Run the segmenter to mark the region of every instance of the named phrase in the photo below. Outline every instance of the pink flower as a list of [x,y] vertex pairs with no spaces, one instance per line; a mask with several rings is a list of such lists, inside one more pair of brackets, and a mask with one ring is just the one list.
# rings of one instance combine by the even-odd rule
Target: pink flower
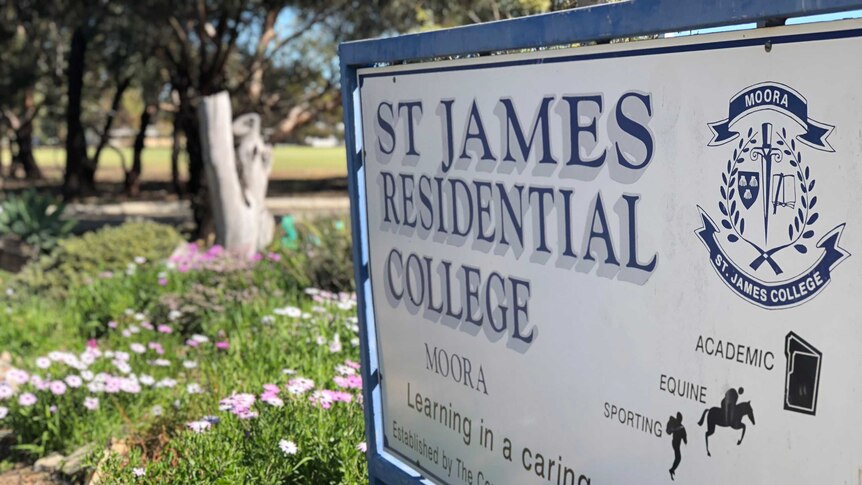
[[99,399],[95,397],[86,397],[83,404],[85,408],[90,411],[94,411],[98,409],[100,405]]
[[185,342],[187,346],[192,347],[196,347],[200,344],[195,340],[191,339],[189,339]]
[[305,393],[314,388],[315,384],[313,380],[301,377],[296,378],[292,379],[288,382],[287,390],[290,394],[297,395],[301,395]]
[[224,341],[218,342],[217,341],[215,345],[217,349],[222,350],[226,350],[230,348],[230,344],[231,343],[226,340],[222,340]]
[[50,383],[50,390],[52,394],[59,396],[64,395],[67,389],[67,385],[62,381],[57,380]]
[[366,453],[367,451],[367,446],[366,442],[363,441],[358,444],[356,448],[357,448],[357,450],[363,453]]
[[163,277],[158,279],[158,284],[161,286],[165,286],[169,283],[168,282],[167,278]]
[[157,388],[173,388],[177,385],[177,381],[175,379],[169,378],[164,378],[155,384],[156,389]]
[[211,428],[212,424],[208,421],[204,420],[196,421],[187,423],[187,427],[194,432],[199,434],[205,432]]
[[332,406],[333,402],[330,395],[323,391],[315,391],[309,398],[309,400],[312,404],[320,407],[324,409],[328,409]]
[[205,256],[211,259],[213,259],[218,256],[222,254],[224,251],[224,249],[221,245],[217,244],[215,245],[214,245],[206,251]]
[[34,394],[30,393],[25,393],[20,395],[18,401],[20,405],[24,407],[28,407],[32,406],[37,403],[38,400]]
[[250,258],[252,262],[257,262],[263,259],[263,255],[260,253],[256,253]]
[[21,385],[26,384],[30,379],[29,374],[25,371],[18,369],[10,369],[6,374],[6,380],[11,383]]
[[39,376],[34,375],[31,379],[31,384],[39,391],[45,391],[50,389],[51,381],[41,379]]
[[280,407],[284,406],[284,402],[278,397],[278,393],[282,391],[279,387],[274,384],[263,384],[263,394],[260,395],[260,400],[270,405],[271,406]]
[[328,391],[331,397],[334,402],[343,402],[348,403],[353,401],[353,395],[347,392],[341,391]]
[[244,420],[248,420],[257,418],[259,416],[259,412],[241,409],[234,413],[239,419]]
[[105,385],[105,392],[112,394],[120,393],[121,387],[121,383],[120,379],[111,376],[106,380]]
[[0,420],[1,420],[5,419],[9,412],[8,408],[1,406],[0,407]]
[[284,406],[284,401],[280,398],[274,395],[266,394],[261,397],[261,400],[267,404],[274,407],[279,407],[279,408]]
[[41,369],[48,369],[51,365],[52,364],[51,360],[46,357],[40,357],[36,359],[36,366]]
[[191,340],[193,340],[196,342],[201,344],[209,342],[209,338],[207,336],[198,334],[195,334],[191,336]]
[[140,478],[145,476],[146,472],[145,468],[139,468],[135,467],[137,468],[133,468],[132,472],[134,476]]
[[98,343],[96,339],[89,339],[86,345],[87,349],[97,349],[98,347]]
[[157,331],[160,333],[169,334],[171,334],[173,331],[172,327],[162,324],[157,327]]
[[280,254],[274,252],[270,252],[267,256],[267,258],[271,261],[277,262],[281,260],[281,255],[278,255]]
[[158,355],[162,355],[164,354],[164,350],[161,344],[157,342],[149,342],[148,344],[148,348],[152,350],[158,354]]
[[120,389],[124,392],[130,394],[136,394],[140,393],[141,389],[139,382],[131,379],[123,379],[120,385]]
[[236,393],[220,401],[219,409],[223,411],[229,411],[242,419],[248,419],[257,417],[257,413],[250,410],[257,398],[252,394],[242,393],[244,394],[236,394]]
[[345,365],[354,369],[359,370],[360,368],[360,364],[356,362],[349,360],[345,360]]
[[70,375],[65,378],[66,385],[72,388],[78,388],[83,385],[83,381],[81,377],[77,375]]
[[150,322],[146,321],[142,322],[141,323],[141,327],[151,331],[155,328],[154,327]]
[[353,398],[352,394],[342,391],[321,390],[313,392],[309,399],[311,403],[324,409],[328,409],[336,402],[343,402],[347,403],[351,402]]
[[114,329],[118,328],[118,325],[116,321],[110,321],[106,324],[109,328]]
[[351,375],[347,376],[337,376],[332,379],[338,386],[342,388],[353,389],[362,389],[362,380],[360,376],[356,375]]

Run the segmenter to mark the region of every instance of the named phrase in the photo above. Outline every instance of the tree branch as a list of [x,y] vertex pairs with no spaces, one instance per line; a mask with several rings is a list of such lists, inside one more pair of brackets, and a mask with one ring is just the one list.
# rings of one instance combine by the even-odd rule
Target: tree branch
[[[288,137],[300,127],[312,121],[319,113],[333,109],[341,103],[340,92],[333,84],[328,83],[326,87],[320,91],[309,96],[299,102],[290,109],[287,116],[278,123],[273,138],[279,140]],[[324,99],[327,95],[333,95],[330,99]]]
[[216,51],[213,57],[214,61],[219,59],[224,48],[224,45],[222,41],[227,30],[227,26],[229,18],[227,9],[221,11],[218,22],[213,39],[216,45]]
[[272,42],[276,36],[273,28],[271,35],[267,35],[266,29],[262,30],[255,54],[246,69],[246,74],[241,81],[228,90],[232,95],[241,90],[246,89],[254,78],[259,76],[262,77],[262,74],[271,63],[276,54],[289,44],[303,36],[309,29],[322,20],[327,17],[330,13],[343,6],[345,2],[338,2],[337,4],[325,9],[319,11],[291,34],[280,40],[270,50],[268,44]]
[[8,122],[9,126],[13,131],[17,131],[23,125],[17,115],[11,111],[3,107],[0,111],[0,115]]
[[[223,73],[225,65],[236,44],[240,28],[240,21],[238,17],[230,28],[229,33],[229,38],[219,58],[216,60],[211,72],[214,74],[217,73]],[[224,86],[219,86],[220,90]]]
[[108,143],[109,139],[109,133],[124,93],[132,81],[132,77],[128,76],[123,78],[118,81],[117,89],[112,100],[111,109],[107,115],[104,126],[100,134],[100,139],[93,157],[88,161],[92,169],[98,166],[99,159],[103,150]]
[[188,69],[191,62],[191,46],[186,29],[183,26],[176,17],[172,15],[169,18],[169,23],[175,35],[180,42],[180,57],[181,55],[180,63],[175,64],[179,67],[184,67]]
[[206,32],[207,13],[205,0],[198,0],[196,4],[196,11],[198,18],[197,32],[199,44],[198,46],[199,56],[199,73],[200,79],[204,79],[205,74],[208,70],[206,67],[207,63],[206,56],[206,41],[207,37]]

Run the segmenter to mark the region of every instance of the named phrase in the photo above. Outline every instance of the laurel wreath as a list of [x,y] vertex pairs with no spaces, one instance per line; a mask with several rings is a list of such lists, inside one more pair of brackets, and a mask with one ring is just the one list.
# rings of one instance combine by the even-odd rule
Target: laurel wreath
[[[802,163],[802,153],[796,150],[796,141],[792,138],[788,144],[786,131],[783,127],[775,144],[780,147],[782,154],[788,156],[790,165],[796,169],[796,177],[802,194],[799,200],[801,207],[798,208],[793,221],[788,227],[789,243],[770,250],[773,254],[791,245],[798,253],[806,254],[808,249],[804,241],[814,237],[814,231],[808,228],[819,219],[819,213],[813,211],[818,199],[812,194],[816,180],[810,177],[810,169]],[[719,208],[723,216],[721,223],[724,228],[733,231],[725,236],[732,243],[742,240],[761,252],[763,250],[745,237],[745,218],[741,217],[741,213],[734,197],[736,193],[736,179],[738,175],[738,165],[744,161],[744,154],[749,153],[752,145],[757,143],[753,128],[749,128],[746,138],[741,138],[733,153],[733,157],[727,161],[726,169],[722,175],[722,184],[720,188],[721,198],[719,202]]]
[[780,146],[784,146],[783,153],[790,157],[789,164],[796,169],[796,176],[801,192],[800,202],[802,207],[798,208],[793,223],[789,224],[788,229],[789,243],[784,247],[792,245],[798,252],[803,254],[807,252],[807,248],[804,243],[798,243],[799,239],[808,240],[814,236],[814,231],[807,228],[817,222],[820,213],[813,211],[818,199],[813,193],[816,180],[810,177],[810,168],[802,164],[802,153],[796,150],[796,139],[791,139],[789,143],[790,150],[787,149],[786,131],[783,127],[780,134],[780,139],[775,142]]

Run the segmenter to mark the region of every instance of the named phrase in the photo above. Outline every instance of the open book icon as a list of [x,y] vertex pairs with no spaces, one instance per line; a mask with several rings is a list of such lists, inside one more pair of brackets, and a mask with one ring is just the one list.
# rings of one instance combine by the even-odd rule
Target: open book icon
[[786,336],[785,349],[785,355],[787,359],[784,409],[805,414],[815,415],[819,388],[819,381],[822,358],[822,353],[792,331]]
[[792,209],[794,208],[796,199],[795,182],[795,177],[791,175],[774,174],[773,178],[774,194],[772,203],[773,205],[773,214],[775,214],[778,207],[788,207]]

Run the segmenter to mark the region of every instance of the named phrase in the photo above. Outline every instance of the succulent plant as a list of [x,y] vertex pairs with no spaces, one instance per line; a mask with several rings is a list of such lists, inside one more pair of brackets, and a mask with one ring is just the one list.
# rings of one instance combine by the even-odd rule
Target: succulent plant
[[57,198],[48,194],[40,194],[31,189],[17,195],[10,195],[0,206],[0,236],[11,236],[31,246],[40,253],[50,252],[57,245],[58,241],[70,234],[76,223],[74,220],[63,220],[62,216],[65,209],[65,204]]

